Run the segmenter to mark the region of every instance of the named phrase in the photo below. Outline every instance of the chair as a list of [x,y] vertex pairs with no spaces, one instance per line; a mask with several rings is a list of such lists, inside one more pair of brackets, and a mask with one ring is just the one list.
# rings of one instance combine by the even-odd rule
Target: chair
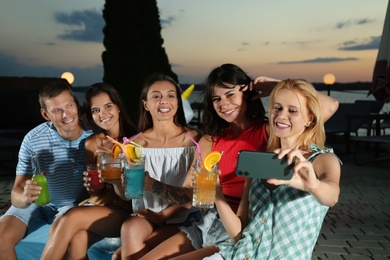
[[[384,105],[384,103],[376,101],[377,100],[356,100],[354,104],[361,105],[365,103],[369,103],[371,106],[370,110],[369,111],[370,114],[379,114],[382,109]],[[369,129],[368,124],[372,123],[371,124],[371,129],[374,130],[375,130],[375,122],[369,122],[365,121],[361,126],[361,128],[363,128],[367,129],[367,136],[372,135],[372,133],[368,133]]]
[[386,133],[386,129],[389,129],[390,127],[390,119],[384,119],[381,123],[381,125],[380,125],[382,132],[383,130],[383,135],[387,134]]
[[[350,133],[354,133],[358,137],[358,131],[367,120],[363,118],[355,118],[350,121],[348,115],[356,114],[361,115],[365,115],[369,114],[372,109],[373,102],[357,102],[353,103],[340,103],[338,109],[335,113],[325,124],[325,130],[327,137],[340,135],[344,135],[346,146],[346,152],[349,153],[350,147]],[[348,127],[348,122],[350,124]]]
[[[361,114],[365,115],[371,113],[373,103],[360,100],[353,103],[340,103],[338,109],[335,113],[325,124],[325,131],[327,135],[346,134],[347,128],[347,116],[351,114]],[[351,122],[350,132],[352,132],[358,135],[358,131],[362,126],[365,122],[365,119],[358,119]]]

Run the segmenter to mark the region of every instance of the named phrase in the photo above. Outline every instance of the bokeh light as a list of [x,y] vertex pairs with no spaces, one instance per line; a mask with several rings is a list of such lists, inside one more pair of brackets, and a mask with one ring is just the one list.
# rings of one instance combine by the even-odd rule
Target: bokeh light
[[324,84],[329,85],[333,85],[335,82],[336,78],[334,74],[330,73],[329,73],[325,75],[324,74],[323,80]]
[[61,79],[62,78],[67,80],[69,84],[72,84],[74,81],[74,75],[70,72],[65,72],[61,75]]

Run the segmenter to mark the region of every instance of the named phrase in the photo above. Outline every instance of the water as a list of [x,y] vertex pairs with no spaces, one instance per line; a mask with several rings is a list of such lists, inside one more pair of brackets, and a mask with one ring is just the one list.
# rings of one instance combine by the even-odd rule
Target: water
[[[353,103],[357,100],[375,100],[375,99],[372,95],[368,96],[367,97],[368,92],[367,90],[363,91],[364,90],[350,90],[348,91],[332,91],[330,92],[330,96],[336,99],[341,103]],[[194,91],[188,99],[190,103],[190,104],[195,102],[199,103],[203,103],[203,98],[202,91]],[[390,111],[390,103],[385,103],[380,113],[389,113]],[[267,96],[266,98],[262,98],[262,102],[267,111],[269,99]],[[197,115],[197,109],[192,109],[194,110],[194,114]],[[321,91],[321,93],[327,94],[327,91]]]
[[[352,89],[350,90],[344,90],[340,91],[332,90],[330,92],[330,96],[336,99],[341,103],[353,103],[357,100],[376,100],[372,95],[367,96],[369,90],[356,90]],[[203,91],[194,90],[188,99],[189,103],[191,104],[195,103],[199,103],[203,104]],[[380,113],[390,113],[390,103],[385,103]],[[79,92],[75,88],[75,94],[81,102],[84,96],[84,92]],[[196,118],[200,115],[201,117],[201,110],[198,115],[198,110],[192,104],[193,108],[194,114]],[[262,101],[263,104],[267,111],[268,105],[268,98],[263,98]],[[326,90],[322,91],[322,93],[327,94]]]
[[[375,100],[375,99],[372,95],[368,96],[367,95],[368,91],[366,89],[365,91],[361,90],[350,90],[348,91],[332,91],[330,92],[330,96],[336,99],[341,103],[353,103],[357,100]],[[190,104],[195,102],[202,103],[203,103],[203,98],[202,91],[194,91],[190,96],[188,99],[190,103]],[[390,103],[386,103],[383,108],[383,112],[389,112],[390,110]],[[264,98],[262,98],[262,101],[265,108],[269,107],[268,106],[268,97]],[[321,91],[321,93],[327,94],[327,91]]]

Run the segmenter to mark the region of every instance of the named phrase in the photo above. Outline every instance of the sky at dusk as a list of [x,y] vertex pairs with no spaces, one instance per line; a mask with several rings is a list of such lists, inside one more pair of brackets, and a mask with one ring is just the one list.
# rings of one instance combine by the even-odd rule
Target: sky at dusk
[[[304,78],[313,82],[322,82],[324,74],[334,73],[337,82],[371,81],[373,69],[377,55],[388,3],[388,0],[331,0],[323,1],[301,0],[297,1],[285,0],[274,1],[258,0],[158,0],[164,47],[174,72],[179,76],[180,83],[201,83],[213,67],[226,63],[236,63],[253,77],[264,75],[281,79],[286,78]],[[60,77],[63,72],[70,71],[76,76],[73,86],[87,86],[103,80],[103,69],[101,55],[104,50],[102,30],[105,24],[102,14],[105,1],[101,0],[85,1],[33,0],[1,0],[0,5],[0,76]]]

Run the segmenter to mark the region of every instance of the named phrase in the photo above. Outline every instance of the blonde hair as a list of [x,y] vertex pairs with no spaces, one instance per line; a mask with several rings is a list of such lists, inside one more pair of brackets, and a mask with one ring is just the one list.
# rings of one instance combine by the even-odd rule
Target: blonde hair
[[[316,144],[320,149],[324,149],[325,141],[326,137],[324,128],[323,111],[315,88],[308,81],[301,79],[287,79],[278,83],[278,84],[273,90],[270,95],[269,102],[269,116],[270,116],[274,107],[276,97],[281,90],[288,90],[292,91],[296,94],[299,94],[305,98],[308,114],[309,115],[302,115],[312,117],[310,125],[305,130],[298,138],[297,143],[300,150],[308,150],[308,147],[312,144]],[[269,139],[267,147],[267,151],[273,151],[281,146],[280,138],[274,135],[274,126],[270,119],[270,128]]]

